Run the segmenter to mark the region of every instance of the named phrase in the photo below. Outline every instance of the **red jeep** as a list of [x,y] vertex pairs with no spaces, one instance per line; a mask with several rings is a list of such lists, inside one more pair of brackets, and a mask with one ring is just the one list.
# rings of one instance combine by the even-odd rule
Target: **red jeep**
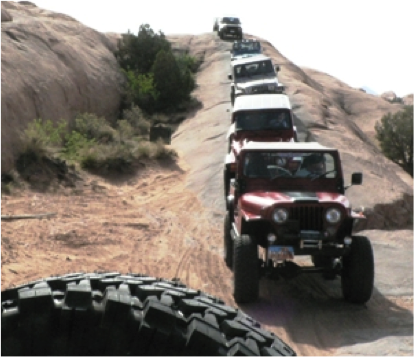
[[[259,278],[264,275],[276,279],[280,276],[287,278],[296,276],[299,272],[320,272],[328,279],[334,279],[337,275],[341,276],[343,297],[348,301],[355,303],[366,303],[370,298],[373,290],[374,274],[374,261],[372,247],[367,237],[352,235],[353,223],[355,219],[362,219],[366,217],[352,211],[350,203],[344,194],[349,186],[362,184],[362,173],[352,173],[351,185],[345,187],[339,154],[336,149],[328,148],[316,143],[298,143],[290,142],[270,143],[248,142],[241,148],[237,157],[235,178],[231,180],[229,193],[227,197],[227,212],[224,225],[225,262],[234,272],[234,298],[239,303],[256,301],[259,294]],[[299,255],[310,255],[314,266],[300,267],[292,261]]]
[[242,147],[249,141],[275,142],[276,141],[297,141],[297,135],[293,120],[293,114],[288,96],[285,94],[258,94],[238,97],[232,110],[231,117],[231,125],[227,133],[228,153],[225,158],[224,179],[225,196],[227,197],[230,179],[235,178],[235,166],[236,158]]

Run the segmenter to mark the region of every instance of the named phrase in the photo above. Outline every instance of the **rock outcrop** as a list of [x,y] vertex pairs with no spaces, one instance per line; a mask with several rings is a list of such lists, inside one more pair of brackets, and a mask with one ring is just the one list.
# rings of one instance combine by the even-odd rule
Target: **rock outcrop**
[[414,95],[412,94],[411,94],[404,96],[402,99],[402,100],[405,106],[406,105],[413,105],[414,100],[412,99],[414,99]]
[[20,146],[20,137],[29,122],[36,118],[49,119],[53,121],[64,119],[70,121],[78,112],[91,112],[111,119],[117,115],[121,97],[123,78],[112,51],[115,47],[114,36],[107,36],[83,25],[69,16],[44,10],[27,1],[21,3],[2,1],[1,75],[2,85],[1,97],[2,101],[1,113],[2,117],[1,129],[2,171],[6,171],[12,167]]
[[395,92],[391,91],[387,91],[387,92],[382,93],[380,97],[390,102],[395,102],[397,99],[398,98]]
[[13,20],[12,16],[10,14],[7,10],[2,7],[1,10],[1,22],[8,22]]

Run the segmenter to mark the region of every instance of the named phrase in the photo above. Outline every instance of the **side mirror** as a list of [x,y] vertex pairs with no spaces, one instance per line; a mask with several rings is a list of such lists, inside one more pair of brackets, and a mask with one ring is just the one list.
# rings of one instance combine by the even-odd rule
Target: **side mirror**
[[274,68],[276,72],[279,72],[280,70],[280,66],[279,65],[275,65]]
[[231,80],[232,80],[232,75],[230,74],[228,74],[228,79]]
[[351,185],[360,185],[362,184],[363,174],[359,172],[356,172],[352,174],[351,179]]

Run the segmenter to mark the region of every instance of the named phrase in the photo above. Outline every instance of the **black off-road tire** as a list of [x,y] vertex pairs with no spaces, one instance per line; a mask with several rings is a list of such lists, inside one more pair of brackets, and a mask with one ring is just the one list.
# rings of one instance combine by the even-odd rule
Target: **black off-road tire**
[[233,240],[234,247],[233,264],[234,286],[234,297],[236,302],[241,303],[250,303],[256,301],[259,295],[259,268],[258,259],[257,244],[254,238],[248,235],[242,235]]
[[154,278],[138,274],[102,273],[77,273],[58,277],[53,277],[28,283],[2,292],[2,332],[1,341],[2,355],[296,355],[293,350],[273,334],[261,329],[258,323],[237,309],[225,305],[223,301],[205,293],[188,288],[180,282]]
[[227,266],[227,268],[228,266],[231,270],[233,266],[233,241],[231,237],[230,230],[231,232],[231,226],[230,211],[227,211],[225,216],[224,223],[224,259]]
[[371,297],[374,285],[374,257],[371,244],[368,238],[363,236],[353,236],[352,238],[351,249],[348,255],[344,256],[342,260],[343,268],[342,266],[341,282],[344,299],[352,303],[363,304],[367,302]]

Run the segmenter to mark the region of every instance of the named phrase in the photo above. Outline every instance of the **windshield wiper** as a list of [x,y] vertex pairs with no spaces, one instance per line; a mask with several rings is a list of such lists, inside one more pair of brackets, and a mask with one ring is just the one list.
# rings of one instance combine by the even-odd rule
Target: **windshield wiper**
[[325,176],[330,173],[336,172],[336,170],[332,170],[328,171],[322,174],[314,176],[310,181],[312,181],[318,178],[324,177]]

